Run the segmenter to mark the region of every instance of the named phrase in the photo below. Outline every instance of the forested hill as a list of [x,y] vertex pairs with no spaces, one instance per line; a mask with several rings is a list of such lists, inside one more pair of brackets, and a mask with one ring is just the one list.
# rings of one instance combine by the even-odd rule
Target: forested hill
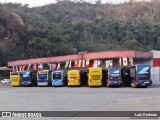
[[155,49],[160,50],[160,0],[151,0],[151,2],[137,2],[133,0],[129,2],[121,4],[113,5],[115,4],[102,4],[98,1],[96,4],[92,4],[85,2],[72,2],[65,0],[54,4],[48,5],[40,7],[30,8],[26,5],[7,3],[9,4],[0,4],[0,66],[5,65],[9,61],[21,59],[26,59],[42,57],[58,56],[61,55],[76,54],[80,51],[86,51],[90,52],[112,50],[126,50],[128,49],[144,51],[150,51],[151,49]]

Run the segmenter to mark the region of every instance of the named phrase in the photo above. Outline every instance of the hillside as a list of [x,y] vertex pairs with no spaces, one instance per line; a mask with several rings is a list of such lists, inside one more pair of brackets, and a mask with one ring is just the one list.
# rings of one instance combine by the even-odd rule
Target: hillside
[[66,0],[56,3],[58,4],[52,4],[40,7],[30,8],[26,5],[7,3],[9,4],[0,4],[0,66],[6,65],[7,62],[13,60],[55,56],[71,54],[76,54],[80,51],[86,51],[90,52],[112,50],[124,50],[131,49],[143,51],[149,51],[152,49],[160,50],[160,0],[151,0],[151,2],[138,2],[134,1],[116,5],[112,4],[102,4],[98,1],[97,4],[92,4],[85,2],[71,2]]

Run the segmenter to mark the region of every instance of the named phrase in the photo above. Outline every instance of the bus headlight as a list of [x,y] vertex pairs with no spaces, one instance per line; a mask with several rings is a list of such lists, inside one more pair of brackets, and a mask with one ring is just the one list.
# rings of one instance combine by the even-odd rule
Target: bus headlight
[[147,84],[151,82],[147,81],[145,82],[143,82]]

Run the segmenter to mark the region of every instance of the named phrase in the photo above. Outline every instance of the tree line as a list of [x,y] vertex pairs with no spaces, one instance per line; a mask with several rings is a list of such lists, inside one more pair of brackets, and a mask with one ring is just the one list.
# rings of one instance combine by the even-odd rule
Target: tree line
[[102,4],[98,0],[96,4],[92,4],[84,1],[77,2],[72,2],[68,0],[63,0],[56,3],[39,7],[30,8],[27,4],[25,5],[14,3],[0,4],[0,66],[6,65],[8,61],[44,57],[58,56],[62,55],[77,54],[81,51],[86,51],[91,52],[113,50],[130,50],[149,51],[153,49],[160,50],[160,0],[152,0],[149,2],[141,1],[143,2],[138,2],[134,0],[120,4]]

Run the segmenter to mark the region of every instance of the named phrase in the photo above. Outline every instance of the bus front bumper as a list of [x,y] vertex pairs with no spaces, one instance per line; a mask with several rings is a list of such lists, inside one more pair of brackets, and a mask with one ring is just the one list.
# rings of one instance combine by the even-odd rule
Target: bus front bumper
[[29,81],[23,81],[22,84],[24,86],[30,86],[32,83]]
[[122,86],[122,82],[116,81],[111,81],[109,84],[108,82],[109,86]]
[[140,82],[136,83],[136,87],[146,87],[151,85],[150,82],[146,81],[144,82]]
[[48,83],[39,83],[36,85],[41,86],[48,86]]
[[11,86],[16,87],[21,86],[21,84],[19,83],[10,83]]
[[64,86],[63,81],[61,80],[52,80],[52,86]]
[[68,86],[80,86],[80,83],[72,82],[68,82]]
[[90,86],[96,86],[94,87],[98,86],[96,87],[102,86],[102,83],[101,82],[99,83],[90,82],[89,85]]

